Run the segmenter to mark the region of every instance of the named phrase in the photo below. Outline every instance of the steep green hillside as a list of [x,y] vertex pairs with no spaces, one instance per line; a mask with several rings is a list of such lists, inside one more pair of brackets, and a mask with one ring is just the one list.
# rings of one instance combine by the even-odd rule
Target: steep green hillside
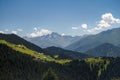
[[39,52],[42,52],[42,49],[41,48],[37,46],[32,43],[29,42],[18,36],[14,34],[4,34],[0,33],[0,39],[2,40],[6,40],[8,42],[13,43],[18,45],[20,45],[18,44],[23,45],[27,47],[32,50]]
[[43,54],[45,53],[39,53],[35,51],[28,49],[26,46],[22,45],[18,45],[10,43],[4,40],[0,40],[0,44],[4,44],[16,51],[20,52],[24,54],[27,54],[35,58],[33,59],[35,60],[39,60],[46,61],[50,61],[60,63],[62,63],[60,64],[65,63],[71,61],[71,60],[64,59],[66,60],[62,61],[64,60],[54,59],[53,57],[46,55]]
[[8,42],[4,40],[0,40],[0,80],[117,80],[117,79],[119,80],[120,74],[120,58],[113,58],[111,57],[105,58],[99,57],[101,58],[90,58],[75,60],[61,59],[57,59],[57,57],[54,57],[48,56],[43,53],[39,53],[30,49],[23,45],[18,44],[18,45]]
[[[0,46],[0,80],[117,80],[117,79],[119,80],[120,74],[120,68],[119,70],[120,62],[120,58],[87,58],[83,60],[74,60],[70,62],[65,63],[67,64],[62,64],[58,62],[57,63],[54,61],[50,61],[48,60],[44,61],[40,58],[41,59],[36,59],[35,56],[36,54],[29,53],[31,54],[26,53],[22,53],[19,49],[12,49],[15,47],[11,47],[11,45],[14,46],[14,45],[7,43],[7,46],[5,41],[1,41]],[[51,60],[53,59],[48,58]],[[26,47],[25,50],[27,49]],[[39,57],[41,57],[40,55]]]

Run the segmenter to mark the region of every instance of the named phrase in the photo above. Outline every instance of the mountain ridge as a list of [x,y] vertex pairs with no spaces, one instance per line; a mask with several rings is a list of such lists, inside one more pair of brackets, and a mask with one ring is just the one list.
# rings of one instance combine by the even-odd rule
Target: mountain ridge
[[67,59],[65,58],[70,59],[76,59],[74,60],[79,59],[83,59],[91,56],[83,53],[77,52],[76,52],[68,50],[67,50],[57,47],[51,46],[53,47],[49,47],[45,48],[43,52],[47,55],[47,54],[53,56],[58,56],[58,58],[63,59]]
[[63,48],[72,43],[82,38],[79,36],[73,36],[75,37],[68,35],[63,35],[63,36],[55,32],[52,32],[51,34],[40,36],[31,38],[27,37],[24,37],[24,39],[25,39],[39,46],[39,47],[46,48],[52,46],[59,47]]
[[38,52],[42,52],[42,48],[39,47],[30,42],[29,42],[26,40],[14,34],[4,34],[0,33],[0,39],[5,40],[12,43],[17,44],[24,45],[29,48]]
[[120,32],[120,28],[115,28],[113,29],[109,29],[111,30],[104,31],[100,33],[95,35],[91,35],[81,39],[76,42],[71,44],[66,47],[66,49],[72,50],[75,51],[84,52],[97,46],[104,43],[110,43],[116,46],[119,46],[120,42],[120,35],[119,37]]
[[96,47],[85,52],[85,53],[96,57],[101,57],[99,56],[104,57],[120,57],[120,47],[115,46],[109,43],[105,43],[103,44],[102,44]]

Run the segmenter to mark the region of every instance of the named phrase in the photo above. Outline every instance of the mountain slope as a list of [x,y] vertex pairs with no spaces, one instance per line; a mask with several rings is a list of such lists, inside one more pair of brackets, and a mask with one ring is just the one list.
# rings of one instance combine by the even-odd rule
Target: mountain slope
[[95,47],[104,43],[110,43],[116,46],[119,46],[120,42],[120,35],[119,37],[120,32],[120,28],[117,28],[113,29],[101,32],[101,33],[95,35],[91,35],[81,39],[78,41],[66,47],[66,49],[73,50],[73,51],[77,51],[84,52]]
[[[30,52],[26,54],[26,50],[28,51],[28,49],[26,48],[17,47],[20,49],[15,49],[17,48],[15,44],[4,42],[6,41],[0,41],[1,42],[0,45],[0,80],[106,80],[117,79],[119,80],[120,74],[120,67],[119,69],[120,63],[120,58],[87,58],[83,60],[74,60],[65,64],[58,63],[49,61],[47,59],[47,61],[39,59],[34,59],[35,56],[33,56],[37,53],[34,53],[34,55],[28,54],[33,52],[31,51],[29,51]],[[36,57],[38,56],[38,58],[40,54],[39,53]],[[47,58],[49,58],[48,56]]]
[[53,47],[49,47],[44,49],[44,53],[47,55],[54,56],[55,57],[56,56],[61,59],[80,59],[89,57],[91,57],[87,55],[82,53],[78,52],[71,51],[62,49],[63,48]]
[[11,48],[15,51],[17,51],[21,53],[22,54],[28,55],[32,57],[33,59],[38,60],[45,61],[43,60],[50,62],[52,62],[61,63],[61,64],[65,62],[65,63],[70,61],[72,60],[64,59],[64,61],[59,59],[59,60],[56,59],[48,55],[46,55],[43,53],[39,53],[30,49],[23,45],[19,45],[21,44],[17,45],[12,43],[10,43],[4,40],[0,40],[0,44],[6,45]]
[[104,44],[98,46],[94,48],[87,51],[86,53],[88,54],[96,57],[102,56],[106,57],[104,56],[109,57],[116,57],[120,56],[120,47],[118,47],[108,43],[104,43]]
[[80,39],[82,37],[76,36],[74,37],[65,35],[63,36],[57,33],[53,32],[51,34],[45,35],[39,37],[27,38],[29,37],[24,37],[25,39],[39,46],[40,47],[44,48],[52,46],[58,47],[62,47],[62,48],[67,46],[72,43]]
[[33,50],[38,52],[42,52],[42,49],[41,48],[37,46],[32,43],[29,42],[18,36],[14,34],[4,34],[0,33],[0,38],[1,40],[5,40],[12,43],[17,44],[23,45]]
[[[37,80],[41,77],[42,77],[43,72],[45,72],[45,68],[43,68],[48,66],[45,66],[45,64],[41,62],[38,63],[35,61],[33,59],[30,55],[23,54],[20,52],[16,51],[9,47],[3,44],[0,44],[0,80],[28,80],[26,79],[30,80],[33,79]],[[39,77],[37,76],[39,73]]]

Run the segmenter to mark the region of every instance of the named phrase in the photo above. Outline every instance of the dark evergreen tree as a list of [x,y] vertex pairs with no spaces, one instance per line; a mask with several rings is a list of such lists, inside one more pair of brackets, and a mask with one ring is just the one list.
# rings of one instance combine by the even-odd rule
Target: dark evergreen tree
[[54,72],[50,67],[46,73],[44,73],[43,78],[42,80],[58,80],[58,78],[55,72]]

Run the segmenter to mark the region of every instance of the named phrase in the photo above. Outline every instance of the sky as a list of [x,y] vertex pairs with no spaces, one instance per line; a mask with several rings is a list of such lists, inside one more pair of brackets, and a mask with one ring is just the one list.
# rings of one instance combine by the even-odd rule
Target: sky
[[101,31],[113,28],[120,27],[120,4],[119,6],[120,0],[0,0],[0,33],[12,33],[17,34],[21,36],[24,36],[35,37],[50,34],[53,32],[56,32],[63,35],[73,35],[71,36],[79,35],[77,36],[88,34],[95,34],[101,32]]

